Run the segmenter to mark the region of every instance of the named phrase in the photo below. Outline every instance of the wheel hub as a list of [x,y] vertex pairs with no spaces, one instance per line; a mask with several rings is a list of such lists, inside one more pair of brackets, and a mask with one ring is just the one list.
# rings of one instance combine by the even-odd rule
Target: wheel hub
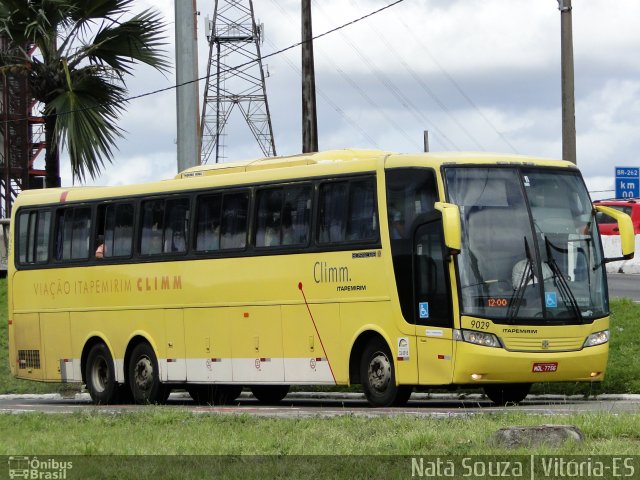
[[391,364],[386,354],[379,352],[374,355],[369,365],[368,374],[369,384],[378,391],[385,391],[391,379]]
[[137,387],[141,390],[147,390],[151,387],[153,380],[153,365],[148,357],[142,357],[137,361],[135,368],[135,382]]
[[108,381],[108,367],[106,362],[104,358],[99,358],[94,362],[91,374],[92,380],[92,384],[96,391],[96,392],[101,393],[105,391]]

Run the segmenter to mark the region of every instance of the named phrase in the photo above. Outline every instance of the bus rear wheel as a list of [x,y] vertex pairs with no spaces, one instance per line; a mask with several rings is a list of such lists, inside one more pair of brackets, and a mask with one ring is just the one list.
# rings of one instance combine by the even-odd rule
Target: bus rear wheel
[[399,405],[407,401],[411,392],[409,388],[399,387],[396,384],[394,362],[387,344],[380,338],[370,341],[363,351],[360,367],[360,376],[362,383],[365,396],[370,405],[377,407],[386,407],[394,405],[397,399]]
[[504,406],[508,404],[517,404],[524,400],[530,391],[531,384],[527,383],[525,384],[502,384],[486,385],[484,388],[485,393],[492,402],[497,405]]
[[255,385],[251,387],[252,393],[260,403],[267,404],[276,404],[285,398],[289,391],[289,385]]
[[129,362],[128,377],[129,384],[134,402],[140,404],[157,404],[166,402],[168,397],[166,387],[160,382],[159,375],[159,371],[157,359],[151,346],[147,343],[140,343],[132,351]]
[[106,345],[102,343],[98,343],[92,347],[88,355],[85,367],[85,377],[87,389],[94,404],[112,404],[117,402],[118,392],[118,385],[115,379],[114,363],[110,352]]
[[197,404],[202,405],[227,405],[235,401],[239,396],[243,387],[240,385],[191,385],[187,387],[188,393]]

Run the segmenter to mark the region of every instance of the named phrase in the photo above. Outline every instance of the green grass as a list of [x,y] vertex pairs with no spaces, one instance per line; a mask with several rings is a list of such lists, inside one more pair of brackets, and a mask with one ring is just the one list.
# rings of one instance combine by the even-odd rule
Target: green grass
[[[159,407],[149,407],[140,411],[96,415],[95,411],[64,415],[37,413],[18,415],[0,414],[0,455],[30,454],[83,455],[175,455],[180,454],[201,455],[424,455],[436,453],[440,455],[561,454],[581,455],[636,454],[640,449],[640,413],[620,415],[598,413],[561,416],[534,416],[516,412],[486,415],[471,415],[443,418],[402,416],[369,418],[354,416],[295,419],[197,413]],[[580,443],[568,442],[560,447],[541,446],[511,450],[491,444],[490,437],[497,429],[514,425],[529,426],[556,423],[578,426],[586,438]]]
[[607,392],[626,393],[640,393],[640,305],[627,300],[617,300],[612,302],[610,355],[607,376],[603,384],[603,390]]
[[[0,459],[13,455],[45,460],[50,457],[59,462],[72,462],[72,469],[66,478],[101,479],[137,478],[158,480],[166,478],[185,479],[218,478],[246,480],[318,478],[345,479],[412,478],[412,459],[422,458],[426,461],[443,458],[461,465],[462,459],[485,462],[496,459],[527,462],[534,456],[550,455],[554,458],[579,455],[583,458],[632,458],[640,449],[640,414],[617,415],[606,413],[573,415],[558,417],[512,413],[441,418],[404,416],[371,418],[351,416],[295,419],[197,413],[151,406],[137,412],[102,413],[94,409],[83,413],[53,415],[44,413],[0,414]],[[574,425],[585,435],[582,442],[567,442],[560,446],[545,445],[512,449],[496,446],[491,437],[498,429],[510,426],[538,426],[542,424]],[[496,478],[485,476],[465,476],[459,466],[455,478]]]
[[[640,393],[640,305],[627,300],[612,300],[611,305],[611,335],[609,365],[605,380],[600,384],[576,383],[535,384],[532,393],[576,394],[589,395],[601,393]],[[10,373],[8,361],[7,314],[7,286],[6,279],[0,279],[0,393],[42,393],[59,392],[64,393],[78,390],[77,385],[52,384],[14,379]],[[336,387],[329,390],[345,390],[345,387]],[[358,387],[352,387],[350,390],[358,390]],[[302,390],[309,390],[306,386]]]

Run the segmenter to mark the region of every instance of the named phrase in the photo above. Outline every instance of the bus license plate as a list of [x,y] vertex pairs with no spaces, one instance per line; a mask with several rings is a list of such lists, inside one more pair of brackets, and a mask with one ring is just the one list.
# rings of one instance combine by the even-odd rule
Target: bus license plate
[[558,363],[556,362],[550,362],[546,363],[534,363],[533,365],[532,372],[535,373],[544,373],[555,372],[557,371]]

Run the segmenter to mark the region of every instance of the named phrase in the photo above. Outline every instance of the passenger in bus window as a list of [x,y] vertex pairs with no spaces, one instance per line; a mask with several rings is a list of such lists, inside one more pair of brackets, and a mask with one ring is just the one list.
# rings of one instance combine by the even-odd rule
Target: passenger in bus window
[[292,209],[291,205],[287,203],[284,207],[283,211],[282,230],[282,245],[290,245],[296,243],[298,243],[297,239],[294,239],[294,231],[292,223]]
[[391,209],[389,225],[390,223],[390,235],[393,240],[401,239],[405,238],[405,225],[400,211],[396,209]]
[[180,230],[174,230],[172,234],[171,245],[170,252],[186,252],[186,243],[184,233]]
[[278,229],[280,222],[280,212],[274,212],[270,218],[266,226],[264,238],[264,246],[276,246],[280,245],[280,233]]
[[104,239],[104,235],[98,235],[97,240],[97,245],[95,253],[95,258],[98,259],[102,259],[104,258],[105,250]]
[[220,229],[218,224],[214,226],[208,226],[204,228],[198,233],[197,242],[197,250],[204,251],[217,250],[220,248],[219,243]]

